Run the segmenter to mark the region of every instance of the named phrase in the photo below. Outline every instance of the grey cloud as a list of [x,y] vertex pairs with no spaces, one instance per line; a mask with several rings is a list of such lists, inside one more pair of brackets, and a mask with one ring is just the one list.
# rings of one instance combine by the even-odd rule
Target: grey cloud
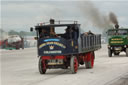
[[[36,23],[47,21],[51,18],[54,18],[58,20],[67,20],[65,19],[72,20],[78,20],[82,25],[82,29],[83,27],[86,31],[87,30],[91,29],[95,31],[91,25],[93,25],[87,21],[87,19],[83,17],[83,13],[82,15],[76,5],[79,2],[73,2],[65,1],[61,2],[53,1],[52,2],[46,1],[39,1],[41,2],[35,1],[31,1],[27,0],[29,1],[20,1],[6,2],[2,2],[2,25],[4,29],[8,29],[23,30],[29,30],[29,27],[36,25]],[[106,2],[105,2],[101,4],[103,5],[99,6],[101,3],[99,2],[93,2],[96,7],[98,7],[101,12],[106,13],[107,13],[111,10],[106,8],[108,8],[108,7],[117,14],[118,18],[119,17],[125,16],[128,20],[128,12],[124,10],[120,10],[116,10],[115,6],[121,9],[124,9],[125,7],[128,3],[123,3],[119,4],[115,2],[116,3],[112,3],[110,6],[110,3]],[[128,24],[127,22],[124,23],[125,20],[124,20],[119,23],[123,24],[121,25]],[[112,4],[116,4],[113,6]],[[125,5],[123,6],[121,5]],[[88,23],[89,25],[88,27]]]

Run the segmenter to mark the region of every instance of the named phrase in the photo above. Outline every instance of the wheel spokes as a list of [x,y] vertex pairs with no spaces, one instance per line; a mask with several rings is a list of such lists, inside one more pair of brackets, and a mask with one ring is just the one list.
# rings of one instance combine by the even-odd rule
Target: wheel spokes
[[76,56],[74,59],[74,71],[77,72],[78,66],[78,62]]

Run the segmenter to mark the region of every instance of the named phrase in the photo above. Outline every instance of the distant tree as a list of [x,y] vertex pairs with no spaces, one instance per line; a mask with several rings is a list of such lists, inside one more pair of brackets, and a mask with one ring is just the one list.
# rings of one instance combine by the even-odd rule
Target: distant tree
[[20,31],[19,34],[22,38],[23,37],[27,36],[27,33],[24,31]]
[[31,36],[36,36],[36,32],[30,32],[22,31],[18,32],[13,30],[11,30],[7,33],[10,35],[18,35],[22,37]]
[[1,34],[2,32],[6,32],[2,29],[0,29]]
[[8,33],[8,35],[19,35],[19,32],[13,31],[15,30],[10,30]]

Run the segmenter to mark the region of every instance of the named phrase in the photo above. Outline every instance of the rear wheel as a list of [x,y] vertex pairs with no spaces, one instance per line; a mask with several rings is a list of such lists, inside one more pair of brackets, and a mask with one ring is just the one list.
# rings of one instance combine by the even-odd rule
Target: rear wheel
[[92,53],[90,53],[88,57],[90,58],[88,62],[87,60],[85,63],[86,68],[89,69],[93,68],[94,66],[94,59],[95,55],[94,52]]
[[112,57],[112,52],[109,48],[108,50],[108,56],[111,57]]
[[126,55],[128,58],[128,48],[126,48]]
[[44,60],[42,60],[42,57],[40,57],[38,65],[39,70],[40,74],[45,74],[46,72],[46,64]]
[[73,56],[72,56],[70,60],[70,66],[72,74],[76,73],[78,69],[78,62],[77,57]]

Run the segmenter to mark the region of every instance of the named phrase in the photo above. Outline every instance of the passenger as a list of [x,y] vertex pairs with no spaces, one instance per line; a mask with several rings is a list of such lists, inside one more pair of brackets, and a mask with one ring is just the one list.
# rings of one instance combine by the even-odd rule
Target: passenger
[[73,40],[75,36],[75,32],[73,28],[70,28],[70,34],[72,35],[70,35]]
[[78,37],[77,31],[74,27],[71,32],[72,32],[72,37],[73,39],[77,39]]
[[45,29],[42,29],[41,33],[40,34],[40,38],[48,37],[48,34]]
[[70,39],[71,38],[70,35],[70,28],[68,26],[65,30],[64,37],[66,39]]
[[77,30],[74,28],[68,26],[65,30],[64,37],[66,39],[77,39],[78,37]]
[[56,33],[54,32],[50,32],[50,37],[58,37]]
[[75,28],[71,27],[72,28],[67,28],[66,31],[66,35],[67,39],[77,39],[78,37],[77,30]]

